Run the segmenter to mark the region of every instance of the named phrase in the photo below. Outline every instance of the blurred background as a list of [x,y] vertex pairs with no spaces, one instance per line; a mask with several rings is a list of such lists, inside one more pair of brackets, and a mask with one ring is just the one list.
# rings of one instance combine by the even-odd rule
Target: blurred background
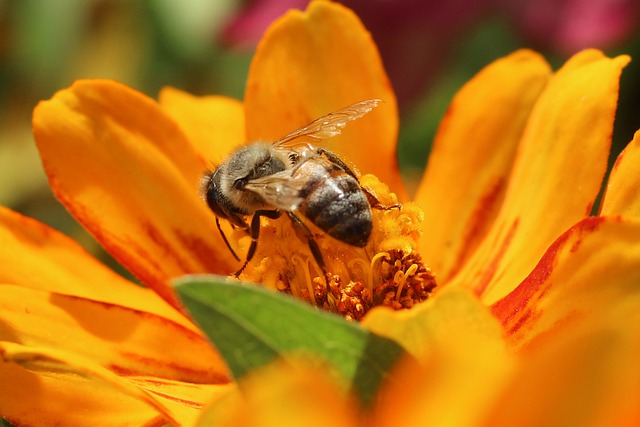
[[[171,85],[199,95],[220,93],[242,99],[245,80],[253,49],[267,25],[290,7],[305,8],[307,0],[148,0],[135,2],[126,0],[0,0],[0,203],[38,219],[72,236],[93,252],[103,256],[93,241],[66,213],[51,195],[32,139],[30,126],[31,112],[36,103],[79,78],[99,77],[116,79],[155,98],[161,86]],[[530,47],[542,52],[556,68],[574,52],[587,47],[601,47],[609,56],[624,52],[640,59],[640,2],[636,0],[343,0],[344,4],[357,11],[377,42],[401,105],[400,162],[407,181],[414,183],[420,177],[440,118],[455,91],[481,68],[493,60],[521,47]],[[620,105],[614,138],[614,152],[619,151],[640,127],[640,65],[633,61],[623,75]]]

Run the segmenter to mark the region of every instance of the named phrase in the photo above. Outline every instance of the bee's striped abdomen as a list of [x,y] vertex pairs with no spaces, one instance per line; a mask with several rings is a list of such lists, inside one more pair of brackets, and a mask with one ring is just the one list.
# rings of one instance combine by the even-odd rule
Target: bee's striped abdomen
[[372,217],[369,203],[357,180],[337,166],[328,162],[306,162],[295,172],[313,177],[307,181],[300,194],[305,199],[297,209],[313,223],[332,237],[349,244],[363,248],[367,244],[372,228]]

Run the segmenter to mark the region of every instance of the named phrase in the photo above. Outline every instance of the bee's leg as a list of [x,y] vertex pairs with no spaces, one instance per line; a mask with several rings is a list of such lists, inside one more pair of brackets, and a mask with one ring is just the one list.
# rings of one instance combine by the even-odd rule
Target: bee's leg
[[300,219],[296,214],[287,210],[287,214],[291,220],[294,228],[298,233],[302,237],[306,239],[312,254],[316,263],[322,272],[327,290],[327,300],[332,307],[333,307],[335,303],[328,284],[328,274],[322,254],[318,245],[313,236],[311,231]]
[[288,211],[287,210],[287,214],[291,220],[293,224],[294,228],[307,242],[314,258],[314,259],[320,268],[323,274],[326,278],[327,273],[325,264],[320,250],[315,240],[311,231],[300,219],[295,213]]
[[272,219],[276,219],[281,216],[281,212],[277,210],[259,210],[254,213],[250,226],[251,243],[250,245],[244,262],[240,269],[233,275],[237,278],[243,271],[254,256],[256,250],[261,226],[260,219],[263,216]]
[[317,153],[326,157],[333,163],[342,169],[348,174],[358,180],[357,175],[353,172],[349,166],[336,155],[330,151],[323,148],[317,148]]
[[[350,169],[346,163],[333,153],[323,148],[318,148],[317,151],[318,154],[326,156],[330,161],[342,169],[348,174],[355,178],[359,182],[358,176]],[[383,210],[397,209],[401,209],[402,205],[397,203],[389,206],[383,204],[378,200],[376,196],[367,189],[361,186],[362,189],[366,195],[369,202],[372,208]]]
[[380,210],[402,209],[402,204],[397,203],[390,205],[383,205],[377,198],[377,197],[366,188],[361,186],[361,188],[367,197],[369,203],[372,208]]
[[216,224],[220,234],[223,239],[223,240],[227,247],[230,251],[235,259],[240,262],[240,259],[235,252],[231,246],[227,238],[220,225],[220,223],[218,218],[216,215]]

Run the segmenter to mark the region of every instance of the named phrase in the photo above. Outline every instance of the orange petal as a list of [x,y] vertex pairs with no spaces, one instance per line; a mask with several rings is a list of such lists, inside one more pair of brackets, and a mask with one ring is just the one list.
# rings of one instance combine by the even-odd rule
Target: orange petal
[[405,427],[444,426],[476,426],[484,419],[487,406],[494,402],[507,381],[512,362],[505,354],[497,354],[485,350],[479,342],[479,347],[468,347],[466,355],[444,350],[435,352],[429,360],[427,365],[403,364],[390,375],[389,385],[381,391],[372,417],[372,422],[365,424],[374,427],[391,427],[401,425]]
[[[192,425],[204,405],[215,397],[225,393],[230,385],[206,385],[169,381],[154,377],[121,377],[85,358],[56,349],[41,347],[32,347],[6,342],[0,342],[0,389],[10,390],[0,403],[0,414],[19,424],[56,425],[146,425],[153,419],[156,423],[162,418],[178,425]],[[77,412],[71,408],[83,408]]]
[[[503,339],[500,327],[488,311],[473,297],[466,293],[447,290],[437,295],[434,299],[413,308],[409,313],[421,308],[421,312],[410,321],[400,322],[404,324],[401,343],[409,344],[408,351],[415,347],[415,342],[421,342],[420,349],[416,354],[420,363],[404,362],[390,375],[379,396],[374,414],[375,426],[472,426],[482,419],[488,404],[492,403],[509,377],[514,361],[508,352]],[[375,330],[385,328],[380,321]]]
[[354,404],[336,384],[329,370],[320,363],[308,362],[296,362],[294,367],[290,362],[292,358],[287,358],[287,362],[277,361],[251,374],[243,379],[238,390],[221,399],[217,399],[203,413],[197,425],[202,427],[215,425],[268,427],[291,426],[324,427],[326,426],[341,427],[355,426]]
[[169,279],[189,273],[205,272],[226,273],[232,270],[232,259],[218,234],[212,215],[199,198],[198,181],[206,166],[179,128],[159,107],[154,101],[129,88],[110,81],[91,80],[77,82],[70,88],[59,92],[50,100],[41,103],[35,108],[33,122],[35,138],[53,191],[66,208],[97,238],[114,257],[145,283],[173,304],[177,304],[173,292],[167,283]]
[[491,303],[510,292],[531,271],[547,248],[557,236],[573,224],[590,213],[605,171],[618,95],[619,77],[622,69],[629,61],[629,57],[605,58],[600,51],[588,50],[575,55],[554,76],[535,105],[524,133],[505,195],[503,205],[489,232],[474,254],[452,280],[452,284],[470,287],[483,296],[484,302]]
[[504,346],[502,328],[487,308],[480,303],[468,290],[456,289],[445,289],[437,294],[431,299],[414,307],[410,310],[396,311],[381,307],[371,310],[360,324],[372,332],[389,338],[397,342],[419,361],[426,364],[432,353],[438,350],[439,345],[453,345],[457,343],[466,348],[479,340],[483,341],[486,348],[490,344],[498,350]]
[[165,318],[108,303],[12,285],[0,285],[0,339],[32,346],[52,347],[87,357],[95,362],[116,372],[131,375],[150,375],[163,378],[202,383],[226,382],[226,369],[222,361],[203,336]]
[[631,218],[609,217],[590,217],[577,224],[559,238],[548,250],[534,270],[514,291],[493,305],[493,312],[503,324],[513,346],[519,348],[542,344],[567,326],[584,318],[597,316],[634,295],[638,297],[640,278],[640,221]]
[[241,102],[231,98],[220,96],[210,96],[198,97],[171,87],[164,87],[160,93],[159,102],[162,108],[178,123],[198,152],[213,165],[219,164],[230,151],[245,141],[244,132],[245,128],[244,119],[244,110]]
[[640,171],[638,167],[640,164],[640,131],[635,133],[634,138],[618,157],[611,172],[607,185],[601,208],[600,215],[611,215],[616,214],[636,216],[640,216]]
[[[637,326],[640,322],[640,300],[637,293],[624,297],[614,306],[607,304],[610,300],[607,289],[613,284],[607,277],[600,277],[605,280],[599,283],[600,295],[605,296],[604,306],[593,313],[583,313],[588,317],[557,334],[545,340],[545,345],[528,354],[508,385],[498,399],[484,425],[494,427],[513,426],[516,419],[518,426],[528,427],[541,426],[636,426],[640,417],[640,368],[638,362],[640,355],[640,334]],[[635,284],[637,289],[638,278],[636,273]]]
[[423,225],[425,232],[420,243],[420,253],[429,265],[437,274],[440,281],[445,282],[473,252],[495,218],[502,201],[518,144],[533,105],[547,82],[550,74],[549,66],[542,57],[532,51],[522,50],[490,64],[456,94],[439,129],[425,174],[416,194],[415,201],[424,207],[425,217]]
[[376,98],[382,99],[384,103],[366,116],[347,126],[342,135],[329,139],[323,145],[356,165],[362,173],[373,173],[389,186],[402,200],[406,200],[406,193],[400,177],[396,156],[398,117],[396,100],[385,72],[377,49],[370,35],[356,16],[343,6],[331,2],[317,1],[311,3],[306,12],[291,11],[269,28],[258,47],[250,69],[245,98],[247,133],[248,140],[264,139],[273,140],[303,126],[321,116],[361,100]]
[[175,418],[179,420],[179,425],[184,425],[191,426],[200,418],[203,408],[212,402],[226,396],[230,392],[235,390],[235,384],[231,383],[222,385],[200,384],[188,383],[168,380],[155,377],[126,377],[126,380],[136,385],[145,391],[164,407]]
[[82,358],[56,349],[37,347],[31,347],[0,341],[0,387],[3,391],[3,397],[0,401],[0,414],[10,421],[19,425],[58,426],[80,426],[93,425],[97,426],[120,425],[126,426],[159,425],[163,419],[178,422],[165,409],[143,391],[121,379],[109,371]]
[[17,284],[52,292],[68,295],[77,296],[122,306],[164,317],[195,331],[198,329],[186,318],[149,289],[141,287],[121,277],[97,261],[73,240],[41,223],[0,206],[0,265],[12,267],[0,269],[0,283]]

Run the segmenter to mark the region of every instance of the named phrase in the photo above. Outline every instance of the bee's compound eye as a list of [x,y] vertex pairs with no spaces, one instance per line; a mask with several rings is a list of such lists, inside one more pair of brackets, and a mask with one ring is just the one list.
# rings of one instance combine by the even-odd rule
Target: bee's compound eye
[[236,179],[233,184],[234,189],[240,190],[244,188],[247,182],[247,179],[245,178],[238,178],[240,179]]
[[223,207],[226,203],[226,199],[220,190],[214,175],[213,174],[206,187],[205,198],[207,204],[214,214],[221,218],[225,219],[229,218]]

